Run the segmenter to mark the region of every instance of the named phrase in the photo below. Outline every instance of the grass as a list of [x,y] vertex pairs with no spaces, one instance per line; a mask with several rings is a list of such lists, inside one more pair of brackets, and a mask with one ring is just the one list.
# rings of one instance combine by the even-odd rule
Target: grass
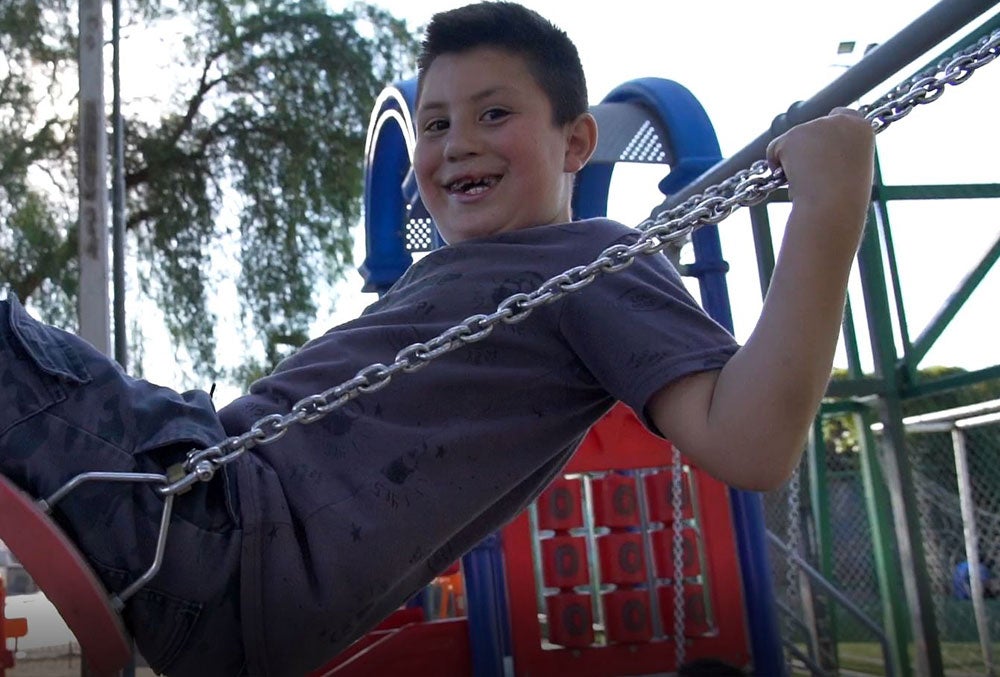
[[[946,675],[954,677],[962,677],[985,674],[986,665],[979,643],[969,642],[943,642],[941,646],[942,660]],[[881,646],[877,643],[858,643],[842,642],[838,646],[841,671],[847,671],[864,675],[886,675]],[[993,643],[992,648],[994,661],[1000,659],[1000,643]],[[792,671],[794,675],[806,675],[811,674],[803,668],[797,668]],[[911,646],[910,655],[912,669],[913,651]],[[803,645],[799,649],[806,650]]]

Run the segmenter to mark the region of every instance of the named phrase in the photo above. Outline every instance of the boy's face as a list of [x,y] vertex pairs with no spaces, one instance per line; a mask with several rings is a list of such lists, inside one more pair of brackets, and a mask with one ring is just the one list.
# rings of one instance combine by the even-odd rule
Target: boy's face
[[583,166],[571,151],[573,122],[562,127],[554,125],[550,101],[536,82],[523,58],[502,49],[482,47],[465,52],[439,55],[424,72],[417,110],[417,142],[413,161],[420,194],[445,241],[455,243],[492,234],[570,220],[572,174]]

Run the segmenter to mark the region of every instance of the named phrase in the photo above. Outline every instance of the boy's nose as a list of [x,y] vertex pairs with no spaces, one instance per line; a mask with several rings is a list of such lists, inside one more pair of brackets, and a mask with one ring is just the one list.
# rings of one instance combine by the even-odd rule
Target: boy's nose
[[478,143],[473,131],[454,124],[449,130],[445,148],[445,157],[449,160],[459,160],[478,153]]

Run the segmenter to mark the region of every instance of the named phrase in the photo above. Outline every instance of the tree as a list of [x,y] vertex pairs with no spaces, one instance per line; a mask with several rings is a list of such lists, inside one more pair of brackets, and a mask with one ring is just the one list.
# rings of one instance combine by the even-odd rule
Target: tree
[[[360,218],[365,134],[374,99],[384,85],[412,73],[416,41],[404,23],[373,7],[359,4],[335,13],[316,0],[178,0],[175,7],[156,0],[124,0],[123,54],[141,54],[169,24],[190,29],[170,71],[146,74],[163,82],[163,95],[152,102],[129,99],[128,82],[123,82],[126,224],[141,291],[162,309],[172,340],[189,351],[200,375],[216,378],[216,320],[208,306],[211,290],[223,280],[212,261],[219,253],[239,259],[238,288],[247,343],[260,343],[263,354],[245,363],[242,373],[266,370],[302,341],[318,310],[315,288],[336,280],[351,261],[350,229]],[[76,294],[76,131],[75,2],[0,0],[0,284],[27,299],[49,322],[72,329]]]

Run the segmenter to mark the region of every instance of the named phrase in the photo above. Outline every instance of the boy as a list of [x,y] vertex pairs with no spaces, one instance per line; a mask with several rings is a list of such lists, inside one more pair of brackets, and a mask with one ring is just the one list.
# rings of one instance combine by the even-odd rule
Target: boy
[[[163,569],[125,608],[125,620],[153,669],[173,674],[303,674],[345,648],[468,549],[523,509],[562,468],[589,427],[619,399],[633,407],[651,429],[675,441],[693,461],[726,483],[757,490],[778,486],[794,467],[830,372],[851,261],[859,241],[871,184],[873,133],[868,123],[844,110],[795,129],[774,142],[768,154],[788,175],[794,202],[772,286],[756,330],[742,348],[697,307],[664,256],[639,256],[633,265],[537,311],[525,322],[499,328],[489,338],[443,356],[415,374],[401,374],[388,388],[364,395],[310,425],[292,425],[280,441],[251,449],[178,500]],[[480,3],[434,16],[420,58],[414,165],[422,197],[448,246],[426,256],[364,314],[306,345],[216,416],[204,393],[178,394],[126,377],[78,339],[34,323],[13,299],[0,308],[0,411],[13,412],[0,426],[0,472],[36,496],[44,496],[85,470],[164,471],[193,447],[206,447],[339,382],[417,342],[428,340],[475,313],[490,312],[513,291],[527,291],[574,265],[588,263],[613,244],[635,242],[637,232],[608,220],[570,221],[571,183],[596,146],[596,130],[576,49],[562,31],[515,3]],[[85,486],[61,503],[57,516],[109,588],[118,591],[150,563],[161,499],[148,487]]]

